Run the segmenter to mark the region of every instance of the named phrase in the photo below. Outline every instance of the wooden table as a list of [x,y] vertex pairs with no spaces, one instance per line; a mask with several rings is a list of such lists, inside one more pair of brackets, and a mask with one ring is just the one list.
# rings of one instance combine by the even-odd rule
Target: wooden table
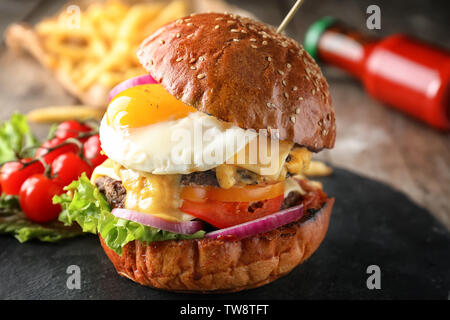
[[[450,143],[449,134],[438,132],[373,100],[367,96],[359,83],[342,72],[330,67],[322,66],[329,83],[337,116],[338,135],[335,149],[321,152],[317,157],[333,165],[349,169],[361,174],[384,182],[404,192],[417,203],[426,208],[450,229]],[[75,99],[69,96],[53,79],[51,75],[41,69],[37,63],[30,59],[13,55],[2,46],[0,50],[0,120],[6,119],[16,110],[25,112],[33,108],[51,105],[76,103]],[[448,25],[450,18],[450,8],[446,0],[427,2],[416,0],[405,3],[404,1],[375,1],[380,6],[382,15],[382,29],[372,33],[382,36],[398,32],[408,32],[422,38],[448,47],[450,40]],[[375,2],[367,0],[356,1],[348,0],[307,0],[287,29],[287,33],[298,41],[302,41],[305,30],[315,20],[325,15],[331,15],[342,19],[364,31],[367,6]],[[60,8],[64,1],[25,0],[19,1],[7,0],[0,3],[0,29],[2,33],[8,24],[14,21],[23,20],[34,22]],[[230,0],[230,2],[252,12],[264,22],[277,25],[294,1],[261,0],[242,1]],[[32,125],[42,138],[48,128],[44,125]]]

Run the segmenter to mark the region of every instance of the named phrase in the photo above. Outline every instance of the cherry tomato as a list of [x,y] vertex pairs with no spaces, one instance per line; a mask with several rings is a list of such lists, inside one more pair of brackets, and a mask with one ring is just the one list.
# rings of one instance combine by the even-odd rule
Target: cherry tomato
[[[88,132],[92,131],[92,128],[77,121],[73,120],[69,120],[61,123],[57,126],[57,128],[55,132],[55,137],[64,140],[68,138],[74,138],[78,136],[79,134]],[[84,141],[87,139],[85,138],[79,140]]]
[[0,181],[3,192],[10,195],[18,195],[21,187],[24,181],[33,174],[42,173],[44,172],[44,165],[39,161],[26,165],[33,160],[31,158],[27,158],[19,161],[5,163],[2,167],[0,171]]
[[225,228],[260,218],[279,211],[284,200],[284,195],[281,195],[274,198],[255,202],[227,202],[212,200],[208,200],[205,202],[195,202],[184,199],[181,210],[209,223],[218,228]]
[[21,208],[27,217],[31,220],[37,222],[48,222],[57,218],[61,210],[60,205],[56,205],[52,203],[53,196],[63,193],[63,188],[54,181],[42,174],[35,174],[28,178],[23,184],[20,190],[19,201]]
[[98,134],[90,137],[84,144],[84,154],[85,158],[89,160],[94,168],[103,163],[107,158],[107,156],[103,154],[101,154],[102,149],[101,148],[101,144],[99,139],[99,135]]
[[79,151],[79,147],[76,145],[71,143],[58,148],[48,153],[48,148],[51,148],[63,143],[64,143],[64,139],[54,138],[49,140],[42,144],[42,146],[37,149],[35,156],[38,157],[42,157],[47,164],[51,164],[53,161],[55,159],[62,154],[66,153],[71,152],[77,153]]
[[75,153],[69,152],[70,153],[63,154],[57,157],[53,162],[51,166],[51,171],[55,181],[62,186],[65,186],[69,184],[73,181],[79,178],[84,171],[89,178],[92,173],[92,168],[87,162],[83,160],[77,155]]

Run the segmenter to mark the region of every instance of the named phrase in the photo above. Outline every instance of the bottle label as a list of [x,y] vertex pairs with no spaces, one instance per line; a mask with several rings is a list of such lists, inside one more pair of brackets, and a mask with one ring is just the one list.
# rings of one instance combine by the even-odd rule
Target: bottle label
[[334,54],[340,56],[345,57],[345,59],[351,60],[356,62],[360,61],[363,57],[364,52],[363,48],[360,43],[346,35],[340,34],[333,32],[325,32],[322,36],[319,41],[319,47],[321,51],[326,51]]

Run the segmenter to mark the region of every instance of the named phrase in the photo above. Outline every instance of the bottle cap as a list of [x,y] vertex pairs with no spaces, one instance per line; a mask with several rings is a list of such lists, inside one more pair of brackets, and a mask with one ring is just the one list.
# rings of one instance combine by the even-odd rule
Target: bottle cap
[[318,20],[311,25],[306,32],[304,41],[303,45],[306,51],[316,60],[318,59],[317,54],[317,45],[322,34],[325,30],[331,26],[337,21],[334,17],[327,16]]

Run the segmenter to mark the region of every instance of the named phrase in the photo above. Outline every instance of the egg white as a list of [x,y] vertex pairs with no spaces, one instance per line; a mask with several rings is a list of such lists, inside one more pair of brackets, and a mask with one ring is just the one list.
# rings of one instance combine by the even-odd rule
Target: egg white
[[230,125],[202,112],[194,112],[183,118],[170,121],[165,121],[139,128],[129,129],[121,128],[114,124],[108,126],[106,116],[102,119],[100,127],[100,137],[102,148],[108,157],[127,168],[139,171],[155,174],[188,174],[192,172],[209,170],[216,167],[232,157],[241,150],[258,135],[254,130],[245,130],[239,127]]

